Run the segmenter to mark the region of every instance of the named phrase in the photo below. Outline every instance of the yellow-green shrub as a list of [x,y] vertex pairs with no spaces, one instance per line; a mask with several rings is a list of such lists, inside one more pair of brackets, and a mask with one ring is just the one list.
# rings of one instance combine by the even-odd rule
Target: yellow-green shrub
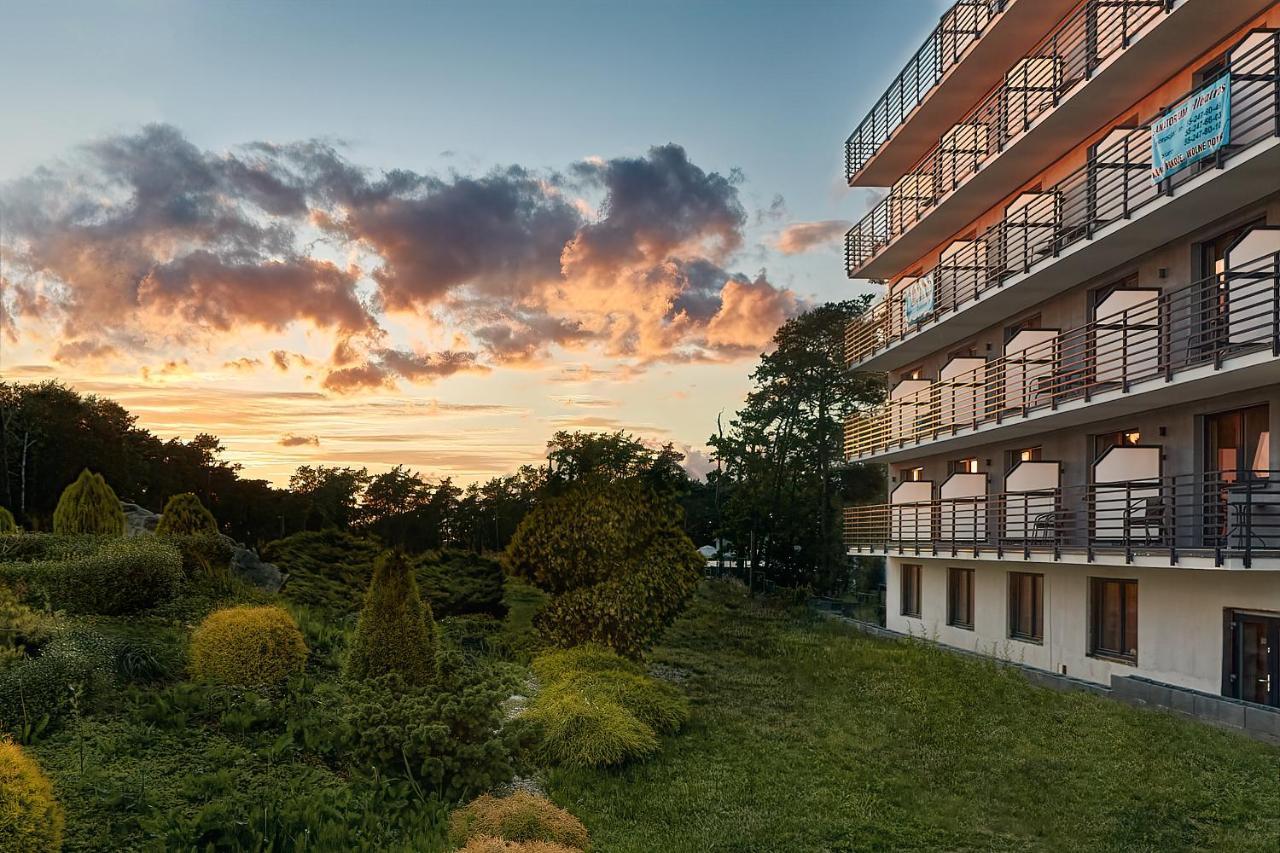
[[161,536],[207,534],[218,534],[218,529],[216,520],[210,511],[204,506],[196,495],[188,492],[173,495],[167,501],[155,532]]
[[644,670],[640,665],[619,655],[607,647],[595,644],[587,643],[569,648],[550,651],[537,656],[532,662],[531,666],[536,676],[545,684],[560,680],[573,674],[593,672],[616,671],[643,674]]
[[590,697],[576,690],[548,691],[538,696],[523,718],[538,727],[542,736],[541,749],[544,758],[551,762],[576,767],[596,767],[617,765],[655,753],[660,748],[655,731],[615,701]]
[[55,798],[51,784],[34,761],[17,745],[4,739],[0,744],[0,849],[10,853],[47,853],[60,850],[65,819],[62,810]]
[[588,850],[589,836],[585,827],[578,818],[545,798],[523,791],[517,791],[506,797],[498,798],[487,794],[456,810],[450,815],[450,836],[455,845],[479,838],[494,838],[517,842],[553,842],[577,850]]
[[558,843],[533,841],[529,842],[514,842],[492,837],[478,837],[468,842],[464,847],[460,848],[459,853],[579,853],[576,849]]
[[7,534],[13,534],[21,532],[13,515],[6,507],[0,507],[0,535]]
[[304,669],[308,651],[299,628],[289,613],[278,606],[239,606],[216,611],[208,616],[193,633],[191,641],[190,668],[193,678],[236,686],[267,686],[277,684]]
[[118,498],[102,476],[85,469],[76,480],[63,491],[53,515],[53,531],[60,534],[87,534],[120,536],[124,534],[126,523],[122,507]]
[[593,700],[606,700],[615,702],[658,733],[669,734],[678,731],[688,721],[690,712],[687,698],[674,686],[645,675],[620,671],[574,672],[542,689],[552,695],[568,691],[574,691]]

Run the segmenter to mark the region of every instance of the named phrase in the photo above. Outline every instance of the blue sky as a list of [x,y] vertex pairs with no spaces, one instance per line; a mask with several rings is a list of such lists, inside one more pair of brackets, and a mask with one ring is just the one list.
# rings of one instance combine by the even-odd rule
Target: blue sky
[[[948,3],[937,0],[851,2],[531,3],[134,2],[56,3],[0,2],[6,37],[0,56],[0,115],[0,185],[22,179],[38,167],[73,155],[83,143],[135,133],[148,122],[169,124],[200,150],[218,153],[252,141],[332,140],[353,161],[372,171],[402,169],[422,175],[482,175],[498,165],[562,171],[587,158],[643,158],[651,146],[676,142],[699,169],[733,178],[746,217],[741,244],[723,266],[752,278],[763,268],[773,286],[810,298],[838,298],[861,290],[843,277],[838,243],[805,254],[783,255],[770,248],[771,236],[788,224],[859,217],[867,206],[866,194],[842,186],[842,141],[929,32]],[[700,367],[661,366],[667,382],[725,386],[711,405],[720,408],[741,397],[751,358],[706,375]],[[137,373],[137,365],[56,366],[84,383]],[[716,412],[693,413],[675,437],[695,449]],[[30,341],[17,346],[25,361],[49,363],[49,354]],[[156,353],[156,358],[197,361],[196,352]],[[785,199],[785,210],[763,218],[778,195]],[[561,362],[594,363],[595,356],[577,353]],[[156,422],[177,432],[188,425]],[[633,413],[617,423],[637,426]],[[482,394],[479,384],[458,393]]]

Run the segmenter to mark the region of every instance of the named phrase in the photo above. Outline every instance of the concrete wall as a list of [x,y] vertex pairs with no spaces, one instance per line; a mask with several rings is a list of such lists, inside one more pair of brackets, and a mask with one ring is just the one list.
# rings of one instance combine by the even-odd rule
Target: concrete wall
[[[888,629],[1104,685],[1110,684],[1111,676],[1141,676],[1169,684],[1216,694],[1221,692],[1224,608],[1280,612],[1280,572],[1250,571],[1217,572],[1173,569],[1114,568],[1077,564],[1032,565],[991,561],[888,558],[886,608]],[[1136,667],[1088,656],[1088,579],[1092,577],[1128,578],[1138,580],[1138,659]],[[1008,573],[1016,571],[1044,573],[1044,642],[1038,644],[1012,639],[1008,633]],[[975,569],[975,614],[973,631],[946,625],[947,569],[952,566]],[[921,619],[901,616],[901,564],[922,565]]]

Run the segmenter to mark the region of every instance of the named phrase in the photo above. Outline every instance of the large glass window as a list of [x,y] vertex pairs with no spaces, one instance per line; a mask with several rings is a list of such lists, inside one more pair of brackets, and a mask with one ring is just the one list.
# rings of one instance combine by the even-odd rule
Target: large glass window
[[900,569],[901,577],[901,615],[917,618],[921,617],[921,577],[922,569],[920,565],[902,565]]
[[1205,420],[1205,436],[1206,446],[1205,461],[1207,473],[1216,473],[1226,484],[1242,479],[1269,477],[1270,466],[1269,408],[1266,404],[1244,409],[1207,416]]
[[1011,572],[1009,576],[1009,636],[1015,639],[1038,643],[1043,641],[1043,588],[1044,576],[1040,574]]
[[1090,578],[1090,622],[1089,655],[1136,664],[1138,652],[1138,582],[1134,580],[1122,580],[1102,578]]
[[972,630],[974,626],[974,569],[949,568],[948,573],[948,624],[957,627]]

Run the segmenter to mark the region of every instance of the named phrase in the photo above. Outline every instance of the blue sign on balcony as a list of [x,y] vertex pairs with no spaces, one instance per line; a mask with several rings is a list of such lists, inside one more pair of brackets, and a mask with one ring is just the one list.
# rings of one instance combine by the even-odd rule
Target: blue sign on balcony
[[1153,182],[1158,183],[1194,163],[1213,155],[1230,141],[1230,114],[1231,74],[1224,74],[1220,78],[1177,105],[1152,125]]
[[934,312],[934,296],[933,275],[927,275],[917,279],[905,288],[902,293],[904,318],[908,325],[915,325],[921,322]]

